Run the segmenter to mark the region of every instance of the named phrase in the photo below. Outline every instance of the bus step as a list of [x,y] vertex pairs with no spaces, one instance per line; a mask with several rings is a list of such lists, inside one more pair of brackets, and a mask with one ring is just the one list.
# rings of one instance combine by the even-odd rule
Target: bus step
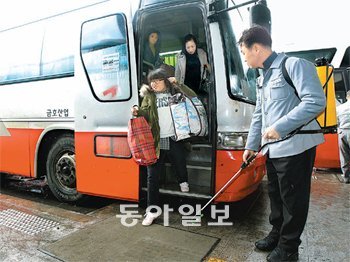
[[[209,192],[211,188],[207,187],[192,185],[190,183],[190,192],[185,193],[180,191],[180,188],[178,184],[174,183],[167,185],[162,187],[161,185],[159,191],[162,194],[177,196],[183,197],[187,197],[203,199],[211,199],[211,195],[207,192]],[[147,187],[142,187],[142,191],[147,191]]]
[[[211,195],[194,192],[188,192],[187,193],[176,190],[160,188],[159,191],[162,194],[177,196],[181,197],[185,197],[201,199],[209,199],[212,197]],[[147,191],[147,189],[146,187],[142,187],[142,191]],[[191,191],[191,185],[190,187],[190,191]]]

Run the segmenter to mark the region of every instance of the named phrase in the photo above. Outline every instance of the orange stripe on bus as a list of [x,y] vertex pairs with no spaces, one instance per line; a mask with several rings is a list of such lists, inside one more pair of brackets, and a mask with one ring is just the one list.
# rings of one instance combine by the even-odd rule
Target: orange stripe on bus
[[42,131],[41,129],[9,128],[8,130],[12,136],[0,137],[0,172],[3,172],[13,174],[20,175],[28,177],[34,176],[34,163],[36,144],[38,143],[38,139]]

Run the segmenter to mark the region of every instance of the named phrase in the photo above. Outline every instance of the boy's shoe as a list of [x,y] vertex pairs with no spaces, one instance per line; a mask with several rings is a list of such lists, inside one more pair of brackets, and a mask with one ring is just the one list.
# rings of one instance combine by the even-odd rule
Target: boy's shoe
[[155,219],[161,214],[156,213],[148,212],[145,214],[145,217],[143,221],[142,220],[142,225],[145,226],[149,226],[153,223],[154,219]]
[[182,192],[189,192],[189,186],[188,182],[184,182],[179,184],[180,186],[181,193]]

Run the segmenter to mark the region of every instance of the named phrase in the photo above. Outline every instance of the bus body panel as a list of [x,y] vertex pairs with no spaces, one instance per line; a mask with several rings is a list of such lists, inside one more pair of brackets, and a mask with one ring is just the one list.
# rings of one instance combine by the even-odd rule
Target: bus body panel
[[[110,157],[101,157],[95,155],[95,135],[105,135],[105,133],[89,132],[76,132],[75,137],[76,145],[78,154],[76,156],[77,169],[80,171],[77,174],[77,188],[79,192],[109,197],[135,201],[139,198],[138,194],[139,168],[133,159],[129,158],[122,159],[118,159]],[[114,133],[108,133],[108,135],[117,135]]]
[[224,65],[225,65],[224,54],[221,38],[220,29],[218,23],[212,23],[210,24],[212,47],[214,51],[215,49],[214,64],[216,65],[215,72],[216,101],[220,101],[217,105],[217,131],[220,132],[233,132],[231,131],[239,132],[243,131],[247,132],[249,129],[253,111],[255,107],[252,105],[246,103],[242,103],[232,99],[228,96],[226,76]]
[[1,86],[1,91],[2,97],[0,105],[0,118],[10,134],[10,136],[0,136],[0,148],[1,152],[0,171],[5,173],[20,174],[26,176],[35,176],[34,164],[36,143],[38,142],[38,137],[44,128],[56,122],[60,122],[73,121],[74,110],[73,106],[74,94],[71,83],[72,77],[53,80],[33,81],[33,82],[5,85]]
[[[264,176],[266,172],[265,169],[265,158],[263,155],[259,154],[255,160],[246,169],[242,170],[238,177],[216,200],[218,202],[230,202],[237,201],[241,200],[256,190]],[[217,163],[216,172],[221,175],[216,177],[215,190],[217,192],[223,187],[240,168],[240,166],[242,163],[242,159],[243,151],[229,151],[219,150],[216,155]]]
[[30,132],[28,129],[23,127],[24,128],[6,128],[10,134],[9,136],[0,137],[0,171],[5,173],[16,174],[20,174],[24,176],[31,177],[30,162],[31,164],[30,157],[29,142]]
[[340,162],[338,142],[338,137],[337,133],[332,133],[334,134],[325,134],[325,141],[324,143],[317,146],[316,153],[315,164],[313,165],[317,168],[340,168]]
[[[127,5],[123,5],[119,6],[115,5],[109,9],[105,7],[102,11],[92,15],[90,10],[88,18],[82,19],[82,23],[80,37],[81,48],[83,48],[83,41],[85,34],[85,28],[91,24],[95,26],[109,18],[113,18],[115,13],[119,17],[124,16],[126,24],[127,45],[129,76],[129,85],[120,87],[126,89],[130,89],[130,96],[127,100],[113,101],[108,101],[108,96],[113,96],[113,94],[106,93],[106,100],[104,101],[97,99],[94,88],[94,79],[99,78],[108,77],[109,73],[104,71],[98,72],[93,75],[88,72],[89,61],[86,57],[91,54],[93,56],[101,51],[94,51],[86,52],[79,47],[79,53],[76,57],[75,67],[77,79],[79,79],[79,84],[76,88],[77,92],[75,102],[75,142],[77,173],[77,188],[78,192],[130,200],[138,200],[139,196],[139,168],[131,158],[130,152],[125,156],[120,157],[112,152],[98,155],[96,149],[99,145],[100,139],[96,138],[106,136],[111,138],[116,134],[124,137],[124,140],[116,140],[123,142],[123,145],[115,144],[115,148],[125,145],[128,121],[131,116],[130,110],[133,105],[138,104],[138,95],[135,54],[132,24],[130,12]],[[96,56],[93,62],[99,64],[103,67],[103,55]],[[114,94],[117,98],[121,93],[118,91]],[[108,91],[109,86],[103,88]],[[118,68],[121,68],[121,63]]]
[[[248,132],[252,116],[254,109],[254,105],[240,102],[232,99],[228,96],[226,76],[225,70],[223,66],[225,64],[220,31],[218,23],[210,23],[212,47],[215,52],[214,60],[215,68],[216,91],[217,101],[221,101],[217,105],[217,132],[239,132]],[[218,202],[228,202],[239,201],[255,191],[259,185],[265,173],[265,158],[259,155],[255,161],[241,173],[240,177],[231,184],[216,200]],[[219,191],[234,174],[239,170],[242,163],[243,150],[230,151],[216,150],[216,167],[215,171],[217,175],[215,178],[215,193]]]
[[30,158],[34,163],[31,167],[32,177],[39,178],[42,174],[39,173],[39,165],[43,165],[45,164],[40,162],[39,155],[40,153],[47,154],[47,152],[41,152],[43,143],[45,139],[54,140],[56,139],[57,132],[62,134],[63,133],[74,133],[74,121],[70,120],[69,122],[61,121],[63,122],[33,122],[29,123],[29,127],[32,131],[30,137]]
[[29,156],[30,162],[28,163],[35,163],[30,165],[31,177],[36,177],[38,173],[37,174],[36,166],[37,161],[38,163],[37,152],[37,146],[40,146],[40,136],[42,135],[43,131],[43,129],[33,128],[30,127],[29,130],[29,149],[30,153]]

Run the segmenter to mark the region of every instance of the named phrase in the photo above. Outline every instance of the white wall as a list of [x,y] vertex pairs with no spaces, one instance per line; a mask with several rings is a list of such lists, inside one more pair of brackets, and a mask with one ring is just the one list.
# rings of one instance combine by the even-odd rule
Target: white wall
[[103,1],[101,0],[29,0],[1,0],[0,5],[0,30],[1,30],[35,20],[39,18],[47,17],[55,14],[76,8],[87,5]]
[[[292,51],[333,47],[337,47],[340,52],[343,56],[346,47],[350,46],[349,19],[349,0],[332,0],[334,1],[324,0],[266,0],[271,11],[272,17],[272,26],[273,48],[277,51]],[[333,63],[336,67],[339,65],[342,56],[338,56],[334,58]]]

